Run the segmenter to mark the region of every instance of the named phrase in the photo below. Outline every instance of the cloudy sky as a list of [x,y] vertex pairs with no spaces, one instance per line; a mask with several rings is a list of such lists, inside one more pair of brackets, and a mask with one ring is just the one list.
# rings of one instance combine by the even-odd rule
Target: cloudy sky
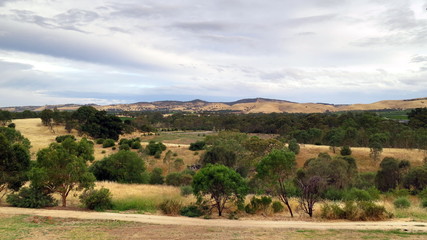
[[301,102],[353,103],[368,103],[386,99],[402,99],[427,97],[427,4],[425,0],[303,0],[164,0],[75,0],[71,1],[51,0],[0,0],[0,106],[59,104],[64,103],[94,103],[101,104],[164,100],[192,100],[197,98],[210,101],[230,101],[246,98],[262,97]]

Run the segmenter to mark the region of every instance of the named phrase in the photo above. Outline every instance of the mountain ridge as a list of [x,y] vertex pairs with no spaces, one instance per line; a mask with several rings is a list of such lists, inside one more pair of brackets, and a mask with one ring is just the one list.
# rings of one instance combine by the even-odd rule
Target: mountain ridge
[[318,103],[300,103],[284,100],[264,98],[248,98],[230,102],[210,102],[199,99],[195,99],[190,101],[180,101],[170,100],[147,102],[140,102],[125,104],[97,105],[98,104],[67,104],[36,106],[25,106],[3,107],[0,109],[4,110],[20,112],[26,110],[37,111],[41,111],[45,109],[71,110],[75,110],[82,106],[93,106],[99,110],[103,110],[116,112],[127,111],[171,111],[194,112],[220,112],[225,111],[239,113],[285,113],[316,113],[327,112],[367,110],[405,109],[427,107],[427,97],[424,98],[419,98],[399,100],[384,100],[366,104],[340,104]]

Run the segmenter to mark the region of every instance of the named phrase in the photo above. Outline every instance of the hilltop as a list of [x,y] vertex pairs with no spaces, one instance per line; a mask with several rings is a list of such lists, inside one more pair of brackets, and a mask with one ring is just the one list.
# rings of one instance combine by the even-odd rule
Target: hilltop
[[[209,102],[198,99],[190,101],[168,101],[140,102],[128,104],[98,105],[94,104],[89,104],[99,110],[103,110],[115,112],[128,111],[172,111],[195,112],[223,112],[248,113],[319,113],[328,112],[351,111],[379,110],[396,109],[409,109],[427,107],[427,98],[421,98],[401,100],[385,100],[367,104],[343,104],[313,103],[300,103],[283,100],[260,98],[252,98],[250,99],[243,99],[232,102]],[[15,111],[19,112],[24,110],[41,111],[46,108],[51,109],[56,108],[60,110],[75,110],[83,105],[73,104],[65,104],[63,105],[29,106],[3,107],[2,110]]]

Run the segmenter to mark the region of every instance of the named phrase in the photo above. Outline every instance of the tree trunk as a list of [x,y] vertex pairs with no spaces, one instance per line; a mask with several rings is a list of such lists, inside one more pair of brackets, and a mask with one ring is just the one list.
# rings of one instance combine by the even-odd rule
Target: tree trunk
[[64,195],[61,195],[62,199],[62,207],[66,207],[66,197],[68,196]]
[[290,213],[291,217],[293,217],[293,213],[291,208],[289,202],[287,202],[285,203]]

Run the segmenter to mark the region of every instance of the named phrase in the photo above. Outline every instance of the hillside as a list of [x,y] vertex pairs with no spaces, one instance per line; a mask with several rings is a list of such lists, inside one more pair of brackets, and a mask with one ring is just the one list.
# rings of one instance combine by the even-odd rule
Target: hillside
[[[422,98],[403,100],[387,100],[366,104],[337,105],[324,103],[299,103],[282,100],[259,98],[244,99],[233,102],[209,102],[197,99],[192,101],[169,101],[141,102],[129,104],[99,105],[91,105],[99,110],[114,111],[118,112],[125,111],[182,111],[186,112],[227,111],[239,113],[293,113],[321,113],[325,112],[350,111],[376,110],[397,109],[409,109],[427,107],[427,98]],[[51,109],[56,108],[60,110],[74,110],[82,106],[75,104],[66,104],[64,105],[30,106],[12,107],[5,107],[0,109],[11,111],[22,111],[26,110],[37,111],[41,111],[46,108]]]

